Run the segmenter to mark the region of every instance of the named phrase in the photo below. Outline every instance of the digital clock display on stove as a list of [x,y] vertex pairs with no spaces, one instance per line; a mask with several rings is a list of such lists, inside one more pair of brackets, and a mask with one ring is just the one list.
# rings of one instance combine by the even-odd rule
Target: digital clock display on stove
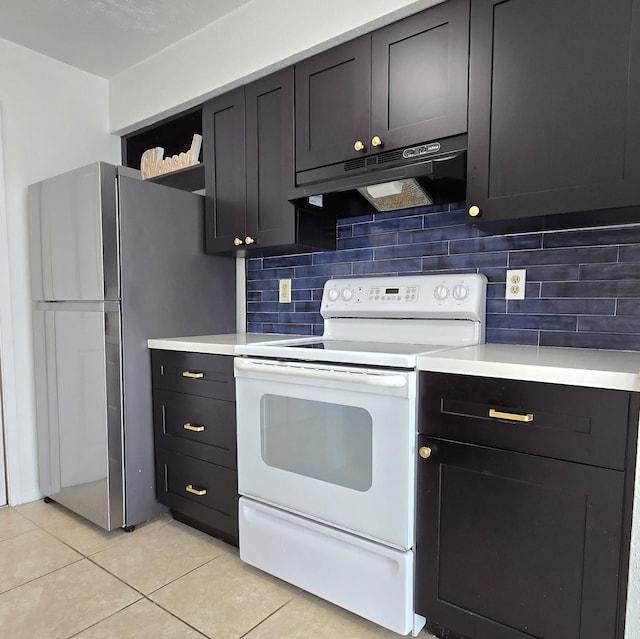
[[385,290],[385,294],[388,295],[395,295],[399,294],[399,288],[386,288]]

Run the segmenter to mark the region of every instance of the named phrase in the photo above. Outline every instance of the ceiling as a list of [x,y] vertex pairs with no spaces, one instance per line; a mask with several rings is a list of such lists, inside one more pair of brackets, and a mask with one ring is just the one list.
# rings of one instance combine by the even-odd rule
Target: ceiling
[[233,11],[250,0],[0,0],[0,37],[75,67],[104,78],[110,78]]

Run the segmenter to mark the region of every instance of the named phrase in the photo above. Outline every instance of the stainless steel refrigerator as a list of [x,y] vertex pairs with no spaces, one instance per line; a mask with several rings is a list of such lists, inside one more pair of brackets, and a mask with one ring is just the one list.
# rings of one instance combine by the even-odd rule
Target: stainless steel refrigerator
[[99,162],[30,186],[28,190],[37,428],[40,492],[107,530],[132,527],[166,510],[155,499],[150,355],[146,344],[147,338],[235,332],[235,260],[204,254],[204,196],[139,180],[135,171]]

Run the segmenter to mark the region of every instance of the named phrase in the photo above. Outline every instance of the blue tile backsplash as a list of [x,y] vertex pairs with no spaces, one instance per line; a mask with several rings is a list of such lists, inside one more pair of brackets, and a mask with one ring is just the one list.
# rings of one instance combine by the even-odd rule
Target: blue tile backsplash
[[[465,224],[465,204],[454,204],[340,219],[337,224],[337,250],[310,254],[247,259],[247,328],[249,332],[312,334],[322,334],[322,318],[319,312],[322,289],[326,280],[333,277],[377,275],[479,272],[488,277],[486,340],[494,343],[640,350],[640,224],[602,228],[537,232],[502,235],[489,235]],[[504,300],[506,273],[507,268],[527,268],[525,300]],[[278,279],[292,278],[292,304],[278,303]]]

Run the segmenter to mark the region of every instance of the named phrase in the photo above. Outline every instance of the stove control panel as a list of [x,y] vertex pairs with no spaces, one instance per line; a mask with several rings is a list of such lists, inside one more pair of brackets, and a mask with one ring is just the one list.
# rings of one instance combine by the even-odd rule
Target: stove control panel
[[337,279],[329,280],[325,284],[321,306],[321,313],[324,318],[337,317],[376,317],[431,318],[484,320],[486,300],[486,276],[472,273],[470,274],[372,277]]

